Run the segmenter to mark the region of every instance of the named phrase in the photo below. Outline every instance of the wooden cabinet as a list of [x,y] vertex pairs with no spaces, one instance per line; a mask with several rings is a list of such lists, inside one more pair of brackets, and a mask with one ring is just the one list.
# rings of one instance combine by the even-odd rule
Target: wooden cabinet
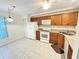
[[43,24],[41,22],[41,17],[33,17],[35,18],[31,18],[30,21],[33,22],[37,22],[38,26],[39,25]]
[[50,18],[52,17],[50,16],[42,16],[38,17],[34,17],[29,20],[32,22],[37,22],[38,25],[42,25],[42,20],[49,20],[47,19],[52,20]]
[[54,15],[51,16],[51,24],[54,25],[69,26],[76,26],[77,25],[78,13],[79,12],[69,12],[71,13],[66,13]]
[[71,26],[76,26],[77,22],[78,14],[77,12],[73,12],[71,13],[66,13],[62,14],[62,25]]
[[31,18],[31,20],[29,21],[36,22],[38,23],[38,25],[42,25],[42,20],[49,20],[47,19],[51,20],[51,25],[55,25],[66,26],[76,26],[77,25],[78,13],[79,12],[72,12],[68,13],[65,13],[53,15],[48,16],[50,15],[46,16],[35,17]]
[[64,48],[64,35],[63,35],[59,33],[58,34],[58,44],[59,48]]
[[36,31],[36,40],[40,40],[40,31]]
[[37,22],[37,18],[31,18],[30,21],[33,22]]
[[67,59],[72,59],[72,55],[73,51],[70,45],[69,44],[68,50]]
[[50,43],[53,43],[51,44],[57,43],[59,48],[64,48],[64,36],[62,34],[56,33],[51,32],[50,35]]
[[37,24],[39,25],[43,24],[41,22],[41,17],[37,17]]
[[62,25],[69,25],[69,22],[67,22],[71,19],[70,18],[68,13],[64,14],[62,14]]
[[51,16],[51,24],[54,25],[61,25],[61,19],[62,21],[61,16],[61,14],[59,14]]
[[53,44],[57,42],[57,33],[51,32],[50,33],[50,43],[54,43]]
[[78,13],[76,12],[71,13],[69,14],[70,18],[69,22],[68,20],[69,24],[70,25],[72,26],[73,24],[74,26],[77,25],[78,15]]

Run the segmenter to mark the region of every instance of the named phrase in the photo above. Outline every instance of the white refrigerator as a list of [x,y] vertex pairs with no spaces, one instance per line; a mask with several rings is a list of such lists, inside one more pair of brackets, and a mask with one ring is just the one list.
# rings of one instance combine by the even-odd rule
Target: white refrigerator
[[36,39],[36,30],[38,30],[38,27],[37,22],[28,22],[25,27],[25,37],[28,38],[32,39]]

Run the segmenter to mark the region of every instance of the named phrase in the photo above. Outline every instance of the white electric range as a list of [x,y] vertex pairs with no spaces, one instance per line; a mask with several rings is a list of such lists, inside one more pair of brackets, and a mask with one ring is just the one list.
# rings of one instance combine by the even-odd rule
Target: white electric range
[[45,31],[40,31],[40,41],[47,43],[49,43],[50,37],[50,32],[48,31],[43,30]]

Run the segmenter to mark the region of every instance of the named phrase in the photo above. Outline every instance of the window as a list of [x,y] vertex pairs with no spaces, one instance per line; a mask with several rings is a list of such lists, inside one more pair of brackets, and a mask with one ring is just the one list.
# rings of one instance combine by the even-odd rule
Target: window
[[8,35],[6,24],[4,19],[5,18],[0,16],[0,39],[3,39],[9,36]]

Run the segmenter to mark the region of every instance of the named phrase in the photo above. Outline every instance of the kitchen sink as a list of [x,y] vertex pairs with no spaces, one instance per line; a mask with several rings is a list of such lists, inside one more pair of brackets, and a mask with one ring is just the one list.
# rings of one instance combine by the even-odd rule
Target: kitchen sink
[[68,30],[65,32],[59,32],[66,35],[75,35],[76,33],[76,31]]

